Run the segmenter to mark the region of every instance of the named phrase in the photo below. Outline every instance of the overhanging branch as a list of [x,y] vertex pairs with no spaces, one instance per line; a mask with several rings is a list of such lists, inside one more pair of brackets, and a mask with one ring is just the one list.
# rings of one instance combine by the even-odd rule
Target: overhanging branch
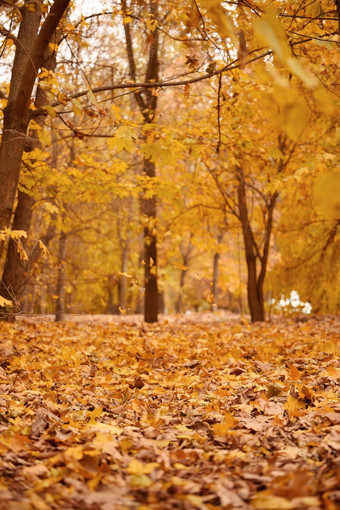
[[[240,65],[236,60],[231,63],[216,71],[186,80],[181,80],[167,81],[127,83],[107,85],[99,87],[93,87],[91,90],[92,93],[97,93],[115,90],[127,89],[164,88],[175,87],[188,85],[206,80],[219,75],[225,72],[229,72],[240,67]],[[242,64],[244,66],[261,59],[272,54],[272,50],[268,50],[247,61]],[[66,98],[62,101],[75,99],[82,97],[88,94],[89,88],[70,95]],[[39,109],[32,112],[32,119],[38,115],[45,114],[44,110]],[[55,107],[63,103],[59,101],[50,102],[51,107]]]

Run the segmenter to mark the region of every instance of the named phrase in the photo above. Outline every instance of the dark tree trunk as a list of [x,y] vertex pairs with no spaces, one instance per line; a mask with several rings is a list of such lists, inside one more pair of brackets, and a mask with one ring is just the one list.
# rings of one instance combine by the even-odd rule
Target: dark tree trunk
[[[266,202],[266,218],[262,254],[255,240],[250,224],[247,205],[246,188],[244,175],[242,168],[237,168],[238,190],[238,196],[239,218],[241,223],[243,235],[248,276],[247,287],[248,303],[252,322],[261,321],[265,321],[264,298],[264,284],[268,261],[273,221],[273,215],[278,193],[276,192],[269,196]],[[279,168],[281,172],[283,163],[281,160]]]
[[62,231],[59,238],[58,261],[58,269],[57,282],[56,295],[57,293],[56,308],[55,321],[60,322],[64,320],[65,312],[65,267],[66,245],[66,234]]
[[[150,198],[143,197],[141,201],[141,211],[145,218],[144,235],[144,283],[145,293],[144,316],[144,320],[147,322],[157,322],[158,318],[158,296],[157,273],[157,240],[155,228],[156,212],[156,197],[154,196]],[[151,178],[155,177],[155,167],[154,163],[148,160],[145,160],[144,165],[144,171],[147,176]]]
[[258,258],[257,248],[249,220],[246,195],[246,190],[244,177],[242,169],[238,168],[237,170],[238,186],[238,196],[239,216],[242,228],[244,243],[248,277],[247,282],[247,289],[248,303],[252,322],[261,321],[265,320],[263,292],[263,282],[258,286],[257,273],[257,256]]
[[212,296],[213,298],[212,307],[211,307],[213,311],[217,309],[218,295],[218,284],[219,268],[219,264],[220,254],[221,253],[217,252],[214,254],[213,261],[213,268],[212,289]]
[[[218,297],[218,286],[219,268],[220,252],[216,251],[213,258],[213,268],[212,289],[212,294],[213,300],[211,308],[212,310],[213,311],[217,309]],[[223,238],[223,234],[224,233],[220,232],[217,239],[218,247],[221,243]]]
[[[2,279],[0,289],[0,295],[10,300],[9,293],[12,297],[13,307],[10,315],[20,312],[20,302],[25,292],[25,286],[32,263],[31,257],[25,264],[19,257],[17,251],[16,242],[10,239],[8,246]],[[19,191],[13,223],[13,230],[23,230],[28,234],[30,229],[32,217],[32,209],[35,202],[34,198],[30,195],[22,191]],[[56,52],[49,47],[46,51],[42,67],[49,70],[54,70],[56,65]],[[39,135],[38,130],[31,130],[29,134],[29,139],[25,146],[25,151],[29,152],[33,149],[39,146]],[[38,85],[35,101],[35,107],[38,109],[48,103],[45,90]],[[26,51],[24,55],[20,55],[23,64],[27,58],[27,53],[31,50],[32,40],[24,40]],[[38,125],[43,126],[43,120],[39,116],[36,120]],[[26,29],[26,23],[29,23],[31,16],[28,16],[22,29]],[[35,255],[35,264],[41,252],[40,248]],[[23,247],[26,248],[27,241],[24,237],[22,240]],[[34,17],[35,25],[39,21]],[[59,42],[55,36],[56,42]],[[23,30],[27,37],[26,31]]]
[[[158,297],[159,299],[157,280],[157,238],[156,233],[157,203],[156,196],[149,198],[142,196],[141,201],[141,214],[145,221],[144,232],[144,287],[145,291],[144,314],[144,320],[151,323],[158,321]],[[146,89],[143,94],[140,90],[135,92],[135,99],[142,115],[146,126],[154,121],[157,105],[157,95],[150,89]],[[159,35],[157,27],[151,31],[152,41],[149,48],[147,68],[145,75],[145,82],[158,81],[159,65],[158,57]],[[131,80],[136,81],[136,69],[131,32],[130,23],[125,23],[124,28],[127,53]],[[155,163],[145,157],[143,167],[143,174],[152,179],[156,176]],[[150,0],[150,14],[157,20],[157,2],[154,0]],[[128,12],[126,0],[121,0],[122,9],[125,16]]]
[[[46,50],[61,19],[71,0],[55,0],[51,7],[45,20],[38,34],[41,19],[40,10],[41,0],[35,3],[35,9],[31,10],[31,3],[24,6],[18,37],[19,42],[17,46],[12,72],[8,103],[4,111],[3,133],[0,150],[0,231],[10,225],[16,194],[23,152],[27,141],[26,135],[29,122],[29,112],[31,96],[38,72],[42,64]],[[0,247],[0,258],[5,244],[1,242]],[[27,55],[26,46],[30,50]],[[29,58],[23,58],[25,53]],[[23,46],[20,41],[24,41]]]
[[128,247],[126,242],[122,252],[121,269],[122,274],[119,280],[119,308],[122,314],[126,312],[127,300],[127,279],[126,275],[128,267]]
[[336,8],[337,8],[338,22],[338,31],[340,35],[340,0],[335,0]]
[[[21,81],[22,75],[29,64],[30,55],[38,32],[41,17],[39,5],[41,1],[37,3],[37,9],[31,10],[25,6],[22,10],[22,19],[18,35],[18,43],[16,50],[12,71],[11,82],[8,103],[4,111],[4,123],[2,141],[0,149],[0,231],[5,227],[9,227],[12,216],[12,211],[15,199],[22,157],[26,142],[26,134],[29,121],[28,118],[28,105],[23,112],[18,111],[16,106],[19,100],[20,88],[23,95],[31,94],[31,90],[25,90],[24,85]],[[0,248],[0,256],[4,247],[2,242]]]
[[265,320],[265,316],[263,302],[263,288],[257,285],[256,270],[256,258],[248,255],[246,254],[248,277],[247,288],[248,304],[251,316],[252,322],[263,321]]
[[185,280],[186,275],[188,270],[186,269],[181,269],[180,279],[179,286],[178,297],[176,302],[175,309],[176,313],[181,313],[182,309],[183,295],[183,291]]
[[[7,299],[12,301],[13,307],[10,313],[16,315],[21,309],[20,303],[24,293],[24,285],[27,274],[28,263],[20,258],[17,248],[17,242],[10,238],[7,251],[7,257],[0,286],[0,295]],[[19,191],[18,196],[18,203],[13,223],[13,229],[27,231],[31,222],[32,212],[32,207],[34,203],[34,198],[24,192]],[[26,249],[27,240],[23,237],[21,242],[24,249]],[[2,313],[0,309],[0,315]]]
[[119,312],[119,305],[115,303],[115,298],[114,300],[115,293],[115,289],[118,285],[118,294],[119,292],[119,283],[112,273],[107,277],[108,279],[107,285],[108,295],[108,302],[106,312],[108,314],[112,314],[117,315]]
[[181,269],[179,287],[178,297],[176,302],[175,309],[176,313],[181,313],[182,309],[183,297],[183,291],[186,278],[188,270],[188,266],[193,247],[192,242],[193,235],[191,232],[189,238],[187,245],[183,240],[180,245],[180,249],[182,260],[183,265]]

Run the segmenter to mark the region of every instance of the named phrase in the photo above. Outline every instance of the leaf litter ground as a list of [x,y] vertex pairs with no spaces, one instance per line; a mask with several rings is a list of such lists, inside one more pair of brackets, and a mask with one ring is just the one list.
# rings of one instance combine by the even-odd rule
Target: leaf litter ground
[[340,486],[339,319],[329,318],[299,322],[287,319],[263,324],[250,325],[246,322],[209,314],[171,320],[147,326],[137,321],[104,322],[80,320],[59,325],[43,320],[21,320],[14,324],[0,323],[0,510],[82,509],[86,510],[211,509],[319,509],[336,510],[340,508]]

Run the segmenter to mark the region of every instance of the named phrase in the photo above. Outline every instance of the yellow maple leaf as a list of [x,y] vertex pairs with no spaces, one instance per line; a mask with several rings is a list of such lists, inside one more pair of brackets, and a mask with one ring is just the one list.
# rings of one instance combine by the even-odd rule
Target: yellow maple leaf
[[301,402],[295,397],[291,395],[289,395],[285,404],[284,407],[287,411],[290,417],[291,416],[300,416],[301,414],[300,410],[305,408],[305,405]]
[[230,429],[234,427],[238,422],[231,413],[227,413],[226,412],[224,421],[220,423],[218,423],[214,425],[213,426],[214,435],[217,436],[222,437],[226,435]]

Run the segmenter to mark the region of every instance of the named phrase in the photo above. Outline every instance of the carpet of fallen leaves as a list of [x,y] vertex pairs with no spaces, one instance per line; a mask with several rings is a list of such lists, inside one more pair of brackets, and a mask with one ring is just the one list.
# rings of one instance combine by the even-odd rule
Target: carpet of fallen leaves
[[21,510],[80,509],[84,510],[219,509],[320,509],[335,510],[340,508],[340,485],[339,318],[330,318],[300,322],[289,319],[251,326],[244,320],[231,321],[217,316],[178,318],[148,326],[138,322],[69,321],[62,325],[40,320],[22,320],[12,324],[0,323],[0,510]]

